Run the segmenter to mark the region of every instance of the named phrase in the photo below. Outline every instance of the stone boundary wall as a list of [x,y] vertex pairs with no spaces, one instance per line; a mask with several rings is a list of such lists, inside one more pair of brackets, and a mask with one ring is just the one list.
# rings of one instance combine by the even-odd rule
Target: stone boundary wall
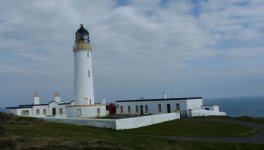
[[47,121],[63,123],[78,125],[83,126],[90,126],[102,128],[108,128],[117,130],[130,129],[146,126],[163,122],[178,119],[180,119],[180,114],[176,112],[177,113],[173,113],[163,114],[153,115],[137,117],[121,119],[98,119],[78,118],[64,118],[44,117],[39,118]]

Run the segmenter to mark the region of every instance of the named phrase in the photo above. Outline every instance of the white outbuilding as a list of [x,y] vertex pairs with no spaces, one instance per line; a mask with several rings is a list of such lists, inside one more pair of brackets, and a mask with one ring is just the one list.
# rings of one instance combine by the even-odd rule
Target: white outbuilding
[[180,112],[181,118],[191,117],[196,116],[200,116],[219,115],[225,115],[227,114],[223,112],[219,112],[219,106],[215,105],[213,106],[209,106],[203,105],[203,101],[202,97],[197,97],[175,98],[169,98],[163,97],[163,99],[150,99],[128,100],[120,100],[116,101],[116,114],[121,115],[143,115],[156,114],[160,114],[176,112]]
[[48,103],[44,104],[41,104],[40,102],[40,98],[36,92],[33,97],[33,102],[32,104],[24,105],[20,105],[17,107],[7,107],[6,109],[8,113],[11,113],[19,116],[32,117],[47,117],[51,116],[56,117],[65,118],[66,116],[65,106],[67,105],[71,105],[71,103],[66,103],[62,101],[61,100],[59,93],[55,93],[54,95],[54,99]]

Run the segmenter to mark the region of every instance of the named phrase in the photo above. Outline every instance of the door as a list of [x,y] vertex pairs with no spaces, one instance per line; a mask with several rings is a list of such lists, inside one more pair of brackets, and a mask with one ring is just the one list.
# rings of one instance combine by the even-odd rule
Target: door
[[143,105],[140,105],[140,113],[142,116],[144,112],[143,111]]
[[56,115],[56,108],[52,108],[52,115]]
[[167,104],[167,113],[171,113],[171,109],[170,104]]

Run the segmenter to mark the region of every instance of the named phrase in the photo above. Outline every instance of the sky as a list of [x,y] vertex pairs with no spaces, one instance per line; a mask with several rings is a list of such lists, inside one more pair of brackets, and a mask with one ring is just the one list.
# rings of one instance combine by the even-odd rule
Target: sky
[[258,0],[117,0],[4,0],[0,0],[0,106],[15,106],[19,104],[32,104],[32,96],[35,91],[39,94],[41,103],[46,103],[52,100],[54,92],[59,92],[63,101],[70,102],[73,98],[74,69],[72,48],[74,43],[75,33],[82,23],[89,32],[92,48],[94,85],[96,101],[100,101],[103,97],[109,102],[117,100],[147,98],[162,98],[162,92],[166,91],[167,97],[181,97],[200,96],[207,98],[264,96],[264,0]]

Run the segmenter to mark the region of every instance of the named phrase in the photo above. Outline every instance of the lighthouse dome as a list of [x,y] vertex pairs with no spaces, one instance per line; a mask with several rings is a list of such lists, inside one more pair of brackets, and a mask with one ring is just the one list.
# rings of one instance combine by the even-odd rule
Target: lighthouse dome
[[79,42],[90,42],[89,37],[89,32],[84,28],[82,24],[81,23],[80,27],[76,32],[76,40],[77,44]]

